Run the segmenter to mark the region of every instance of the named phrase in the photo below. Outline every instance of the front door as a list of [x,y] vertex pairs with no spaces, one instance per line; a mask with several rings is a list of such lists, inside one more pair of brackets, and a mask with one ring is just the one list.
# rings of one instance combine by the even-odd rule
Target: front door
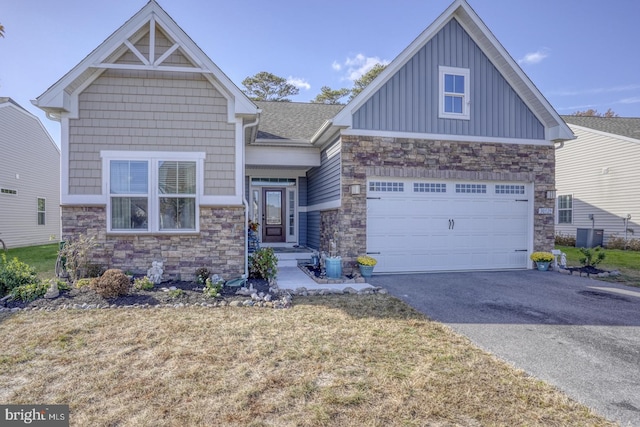
[[262,221],[262,242],[286,242],[285,225],[285,189],[271,188],[263,188],[262,193],[263,204],[262,209],[263,216]]

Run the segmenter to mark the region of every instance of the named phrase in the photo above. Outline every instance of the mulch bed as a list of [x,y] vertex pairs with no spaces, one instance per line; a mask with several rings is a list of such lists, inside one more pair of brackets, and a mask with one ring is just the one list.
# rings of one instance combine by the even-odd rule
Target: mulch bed
[[[129,294],[115,298],[105,299],[88,286],[77,288],[73,287],[69,290],[61,291],[59,296],[54,299],[41,298],[30,302],[24,302],[17,300],[5,301],[0,307],[25,309],[30,308],[58,309],[64,306],[70,307],[74,306],[91,305],[98,307],[111,306],[152,306],[172,304],[183,304],[188,305],[203,304],[210,304],[224,300],[229,302],[235,299],[246,300],[249,296],[236,294],[238,287],[223,287],[220,297],[214,298],[205,295],[202,291],[202,286],[196,283],[187,281],[169,281],[156,285],[152,290],[135,290],[132,286]],[[252,285],[257,293],[263,292],[268,294],[269,286],[267,280],[257,279],[248,279],[246,286]],[[182,291],[178,296],[164,290],[173,287]]]

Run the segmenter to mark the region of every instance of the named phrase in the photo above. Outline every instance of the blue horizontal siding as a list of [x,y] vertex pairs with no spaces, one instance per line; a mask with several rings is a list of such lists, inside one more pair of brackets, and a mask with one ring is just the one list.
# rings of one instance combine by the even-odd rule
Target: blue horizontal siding
[[340,198],[340,168],[341,164],[339,152],[331,157],[327,156],[327,151],[335,148],[335,144],[341,143],[337,141],[321,152],[321,166],[313,168],[307,172],[307,206],[311,206],[317,204],[337,200]]
[[[477,45],[456,20],[452,19],[395,74],[353,114],[353,129],[360,129],[455,135],[511,138],[544,139],[544,127]],[[470,97],[471,103],[470,120],[438,118],[439,66],[446,66],[470,69]]]

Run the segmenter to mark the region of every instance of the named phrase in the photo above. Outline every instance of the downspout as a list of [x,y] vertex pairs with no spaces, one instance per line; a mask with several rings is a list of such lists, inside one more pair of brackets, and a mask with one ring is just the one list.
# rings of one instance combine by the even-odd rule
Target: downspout
[[[248,279],[249,274],[248,257],[248,226],[249,214],[248,212],[249,208],[249,204],[245,193],[242,198],[242,202],[244,206],[245,210],[244,233],[245,252],[244,263],[244,278]],[[260,110],[258,110],[258,114],[255,121],[243,125],[242,131],[243,145],[246,131],[250,127],[258,126],[260,118],[259,116]],[[242,154],[243,176],[243,185],[242,189],[243,193],[246,188],[246,183],[244,183],[244,179],[246,178],[246,164],[245,160],[246,151],[246,147],[243,147]]]

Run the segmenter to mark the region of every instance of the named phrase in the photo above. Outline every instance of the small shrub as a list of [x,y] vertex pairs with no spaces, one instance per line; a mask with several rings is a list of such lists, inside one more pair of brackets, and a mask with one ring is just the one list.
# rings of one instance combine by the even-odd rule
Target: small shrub
[[75,287],[80,289],[81,288],[90,285],[92,280],[88,278],[82,278],[84,279],[80,279],[75,282]]
[[586,267],[594,267],[596,266],[605,259],[606,255],[604,251],[603,252],[599,246],[594,249],[590,249],[582,248],[578,249],[583,256],[579,260],[582,265]]
[[184,293],[182,289],[173,289],[168,292],[169,297],[173,299],[178,298],[184,295]]
[[20,300],[24,302],[29,302],[44,296],[49,288],[50,284],[50,281],[44,281],[40,282],[36,282],[22,285],[16,287],[11,290],[10,294],[16,299]]
[[67,291],[71,289],[71,288],[68,282],[65,280],[58,279],[56,282],[57,282],[57,284],[59,291]]
[[130,284],[129,278],[119,269],[109,269],[101,277],[93,279],[91,283],[92,288],[100,295],[105,298],[113,298],[121,295],[125,295],[128,293]]
[[219,278],[212,280],[211,278],[207,278],[205,284],[203,291],[204,294],[211,297],[219,297],[223,287],[223,280]]
[[575,247],[576,243],[576,237],[568,234],[558,233],[555,236],[555,244],[561,246],[568,246]]
[[261,248],[249,256],[249,267],[250,277],[255,278],[259,278],[269,280],[275,279],[277,275],[277,266],[278,260],[273,249],[274,248]]
[[196,277],[197,283],[201,284],[205,284],[211,273],[209,269],[205,267],[201,267],[197,269],[196,270]]
[[17,287],[25,285],[36,284],[39,282],[35,269],[27,264],[19,261],[16,257],[7,262],[6,254],[2,253],[0,260],[0,295],[5,295]]
[[148,290],[153,289],[154,285],[154,283],[146,276],[138,278],[137,277],[134,281],[134,288],[137,290]]
[[87,260],[89,256],[91,249],[96,246],[95,238],[91,237],[89,238],[81,234],[76,240],[68,239],[60,251],[60,255],[65,259],[65,270],[67,271],[72,282],[84,277],[87,272],[87,268],[88,264]]

